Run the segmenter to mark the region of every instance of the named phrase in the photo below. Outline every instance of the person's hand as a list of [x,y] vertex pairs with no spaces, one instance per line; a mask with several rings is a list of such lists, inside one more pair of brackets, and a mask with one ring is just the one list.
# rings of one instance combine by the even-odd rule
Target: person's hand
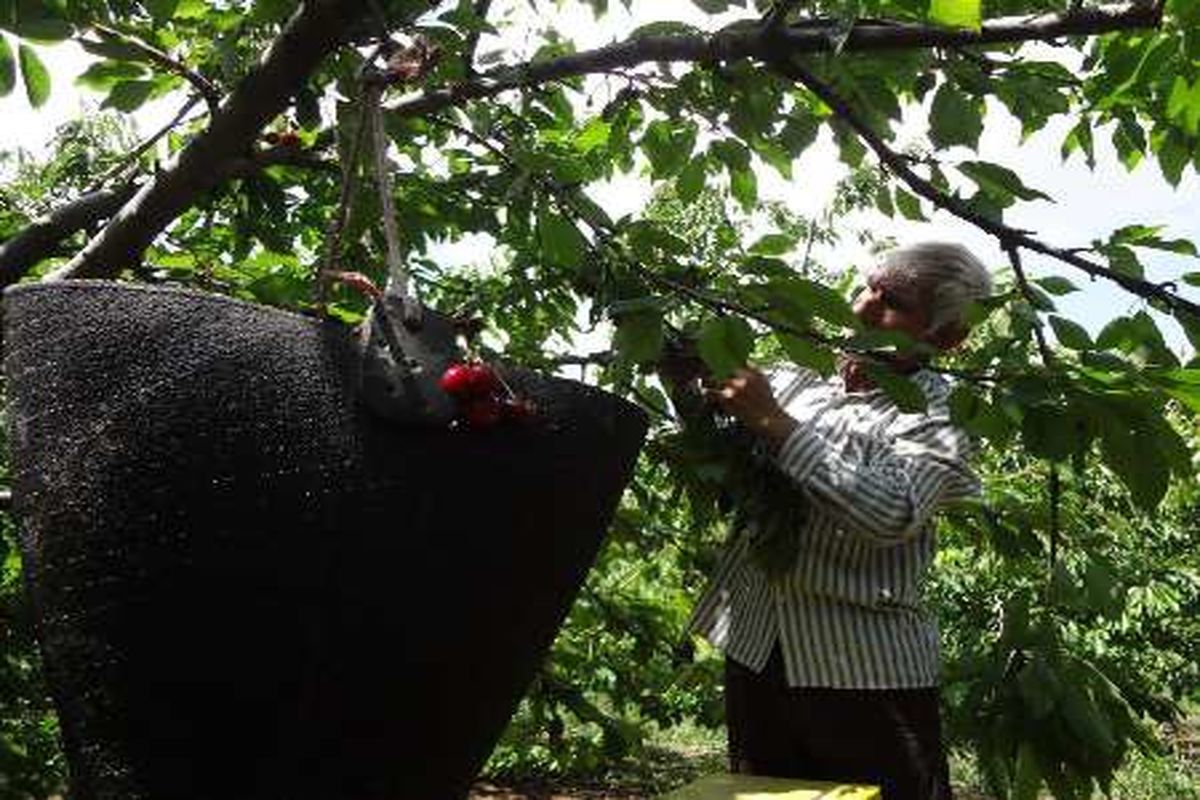
[[659,376],[672,392],[676,392],[688,390],[695,391],[695,383],[709,375],[708,367],[696,351],[694,342],[667,342],[659,361],[655,365]]
[[799,423],[786,413],[775,398],[769,382],[764,374],[755,369],[741,368],[732,377],[719,385],[705,389],[705,396],[713,401],[725,412],[737,419],[751,431],[767,440],[776,449],[785,441]]

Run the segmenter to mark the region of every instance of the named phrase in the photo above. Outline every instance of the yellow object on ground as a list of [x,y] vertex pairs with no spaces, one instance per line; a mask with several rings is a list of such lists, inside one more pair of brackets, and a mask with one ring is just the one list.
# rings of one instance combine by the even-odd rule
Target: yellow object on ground
[[735,775],[728,774],[709,776],[663,796],[658,800],[883,800],[880,788],[871,786],[830,783],[746,775]]

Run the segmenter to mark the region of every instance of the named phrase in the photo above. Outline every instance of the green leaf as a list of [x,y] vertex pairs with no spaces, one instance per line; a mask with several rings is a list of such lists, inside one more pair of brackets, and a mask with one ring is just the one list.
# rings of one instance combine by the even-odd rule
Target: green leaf
[[795,364],[811,369],[824,377],[828,377],[836,371],[836,356],[829,348],[819,345],[806,338],[777,332],[776,337],[786,353]]
[[1018,175],[1010,169],[994,163],[982,161],[963,161],[958,164],[958,169],[978,185],[981,190],[1004,205],[1008,205],[1013,197],[1028,201],[1039,199],[1053,201],[1050,197],[1041,191],[1025,186]]
[[1021,431],[1023,443],[1028,451],[1034,456],[1060,462],[1067,460],[1078,449],[1079,441],[1076,422],[1073,416],[1063,409],[1049,404],[1039,404],[1024,408]]
[[575,150],[582,154],[587,154],[598,148],[608,144],[613,126],[601,117],[597,116],[590,120],[587,125],[583,127],[575,137],[573,143]]
[[1041,720],[1048,716],[1057,704],[1057,699],[1062,689],[1057,676],[1046,663],[1044,658],[1036,656],[1017,674],[1017,683],[1024,705],[1035,720]]
[[72,25],[62,17],[59,9],[52,8],[52,4],[43,2],[24,2],[19,4],[15,22],[11,30],[23,39],[40,43],[57,43],[70,38],[74,32]]
[[983,128],[984,105],[982,101],[974,100],[950,83],[943,83],[935,95],[930,112],[930,139],[936,147],[941,148],[957,145],[964,145],[973,149],[977,147]]
[[686,204],[698,197],[703,189],[706,181],[707,165],[706,158],[697,158],[692,160],[683,168],[676,181],[676,189],[680,201]]
[[667,120],[657,120],[648,126],[641,142],[641,146],[652,166],[652,177],[657,180],[673,176],[679,172],[688,161],[694,148],[698,129],[693,122],[678,126]]
[[895,372],[887,366],[874,363],[867,363],[866,369],[871,379],[879,389],[883,391],[896,405],[904,413],[920,413],[926,411],[928,404],[928,399],[919,385],[909,378]]
[[148,80],[128,80],[115,83],[100,108],[112,108],[127,113],[134,111],[143,105],[150,97],[155,88],[155,82]]
[[670,20],[665,20],[648,23],[637,28],[630,33],[629,38],[634,39],[663,36],[695,36],[704,35],[704,31],[700,28],[682,22]]
[[1166,346],[1161,333],[1153,319],[1146,312],[1139,312],[1131,317],[1117,317],[1105,326],[1097,337],[1095,346],[1102,350],[1115,349],[1131,355],[1142,362],[1152,362],[1170,366],[1177,366],[1176,359]]
[[661,355],[664,343],[663,315],[661,311],[651,310],[620,316],[616,323],[616,330],[613,341],[615,347],[624,359],[634,363],[641,364],[656,361]]
[[752,211],[757,204],[758,194],[757,176],[751,168],[730,170],[730,187],[733,195],[747,212]]
[[1189,136],[1196,137],[1200,132],[1200,78],[1190,85],[1182,75],[1177,75],[1168,99],[1167,108],[1167,117],[1185,130]]
[[144,78],[148,74],[146,68],[140,64],[124,61],[107,60],[92,64],[89,68],[77,77],[75,83],[92,90],[106,92],[110,91],[114,85],[122,81]]
[[1114,246],[1125,245],[1162,250],[1179,254],[1197,257],[1198,253],[1195,244],[1188,240],[1182,239],[1165,239],[1158,234],[1163,230],[1163,226],[1153,226],[1137,224],[1123,227],[1113,232],[1109,239],[1109,244]]
[[6,37],[0,32],[0,97],[9,95],[15,87],[16,75],[16,61],[10,45]]
[[1093,345],[1091,338],[1083,327],[1071,320],[1055,315],[1051,315],[1048,320],[1060,344],[1070,349],[1079,351],[1092,349]]
[[932,21],[944,26],[979,30],[981,25],[981,0],[931,0],[929,8],[929,16]]
[[1039,285],[1046,291],[1053,295],[1059,296],[1078,291],[1078,289],[1072,281],[1064,277],[1058,276],[1046,276],[1048,277],[1036,278],[1033,282]]
[[928,221],[922,212],[919,199],[902,188],[897,187],[894,192],[895,196],[895,206],[906,219],[914,221]]
[[1062,710],[1069,729],[1093,751],[1099,753],[1105,761],[1113,754],[1117,746],[1111,726],[1083,686],[1075,682],[1068,682],[1064,687],[1062,699]]
[[697,342],[698,352],[717,379],[729,378],[737,369],[745,365],[754,344],[754,332],[746,321],[738,317],[727,316],[709,320],[702,328]]
[[1147,147],[1147,143],[1144,129],[1132,115],[1121,116],[1119,123],[1112,135],[1112,141],[1123,164],[1127,170],[1132,170],[1143,158]]
[[790,252],[796,247],[797,241],[796,237],[779,233],[771,233],[763,236],[748,249],[750,253],[769,256],[782,255]]
[[1101,451],[1105,463],[1125,485],[1135,503],[1145,511],[1153,512],[1165,494],[1169,483],[1169,472],[1163,458],[1157,457],[1153,451],[1148,452],[1144,438],[1132,430],[1128,420],[1120,415],[1110,413],[1100,416]]
[[803,323],[809,316],[817,316],[837,326],[845,328],[856,328],[861,324],[851,306],[839,292],[820,283],[800,278],[790,278],[771,281],[768,288],[769,300],[773,306],[780,306],[785,312],[792,311],[790,315],[794,321]]
[[1067,134],[1062,143],[1061,154],[1063,161],[1067,160],[1071,153],[1078,149],[1082,151],[1089,169],[1094,169],[1096,164],[1094,149],[1094,139],[1092,126],[1089,120],[1085,117]]
[[156,26],[161,26],[170,20],[174,15],[179,5],[179,0],[143,0],[145,7],[149,11]]
[[546,262],[550,264],[572,268],[578,267],[582,260],[587,246],[587,242],[574,224],[566,218],[547,209],[539,210],[537,230],[541,253]]
[[51,79],[48,71],[34,50],[22,42],[19,46],[19,60],[27,97],[30,104],[33,108],[40,108],[48,100],[51,90]]
[[1144,277],[1144,268],[1133,248],[1121,245],[1104,245],[1096,248],[1100,253],[1106,256],[1109,268],[1115,272],[1138,278]]
[[783,146],[793,158],[799,158],[816,139],[820,128],[820,121],[815,115],[793,111],[793,115],[788,117],[779,135],[779,139]]
[[693,0],[693,3],[702,10],[710,14],[718,14],[728,10],[731,4],[731,0]]
[[1174,316],[1183,329],[1185,334],[1192,346],[1194,350],[1200,352],[1200,316],[1195,315],[1188,311],[1183,309],[1176,309]]

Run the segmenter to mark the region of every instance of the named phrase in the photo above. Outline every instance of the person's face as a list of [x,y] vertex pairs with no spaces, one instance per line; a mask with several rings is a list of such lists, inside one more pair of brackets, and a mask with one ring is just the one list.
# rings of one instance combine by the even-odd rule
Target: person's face
[[876,269],[867,278],[866,285],[855,298],[852,307],[854,312],[867,327],[904,333],[916,342],[926,339],[930,322],[929,299],[926,292],[919,285],[892,272]]

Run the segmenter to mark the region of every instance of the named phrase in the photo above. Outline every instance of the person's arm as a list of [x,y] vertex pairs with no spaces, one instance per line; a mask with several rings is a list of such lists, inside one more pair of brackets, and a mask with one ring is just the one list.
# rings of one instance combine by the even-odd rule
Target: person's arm
[[[918,534],[941,503],[978,494],[978,482],[966,462],[972,447],[965,433],[951,424],[947,415],[935,413],[889,440],[853,432],[846,435],[858,440],[853,448],[834,447],[821,433],[798,425],[777,452],[776,463],[816,501],[842,522],[847,530],[878,546],[900,544]],[[857,457],[848,457],[847,452],[857,453]]]
[[853,447],[836,447],[820,433],[788,416],[775,399],[765,376],[753,370],[743,370],[709,396],[762,437],[774,453],[776,463],[816,502],[840,520],[847,530],[878,546],[898,544],[918,534],[940,502],[977,493],[978,483],[966,463],[972,446],[966,434],[951,424],[946,412],[934,407],[924,419],[888,439],[852,432],[845,435],[858,440]]

